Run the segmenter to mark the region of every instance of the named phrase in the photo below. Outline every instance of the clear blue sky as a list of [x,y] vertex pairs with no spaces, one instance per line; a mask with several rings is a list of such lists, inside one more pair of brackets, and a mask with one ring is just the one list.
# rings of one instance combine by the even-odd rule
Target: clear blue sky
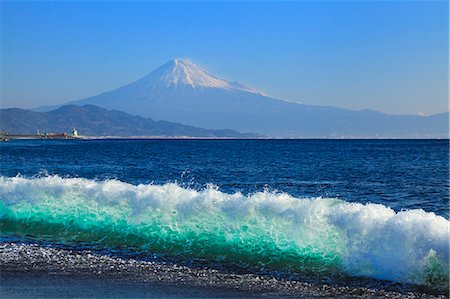
[[275,97],[316,105],[329,105],[353,109],[374,109],[389,113],[431,114],[448,111],[448,3],[444,1],[383,1],[232,2],[17,2],[1,2],[1,34],[2,84],[1,107],[20,107],[27,108],[76,100],[110,90],[136,80],[174,57],[189,58],[215,75],[257,88]]

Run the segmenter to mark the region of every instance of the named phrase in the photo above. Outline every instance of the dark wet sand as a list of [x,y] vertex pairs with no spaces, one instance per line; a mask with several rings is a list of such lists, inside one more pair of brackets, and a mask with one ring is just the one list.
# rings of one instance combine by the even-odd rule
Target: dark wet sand
[[203,267],[191,267],[164,262],[151,262],[108,256],[87,251],[71,250],[26,244],[2,243],[0,247],[1,298],[202,298],[254,298],[258,297],[277,298],[281,297],[304,298],[326,297],[343,298],[448,298],[448,295],[440,295],[417,287],[373,280],[325,281],[321,280],[276,278],[270,275],[246,274],[239,274],[228,271]]

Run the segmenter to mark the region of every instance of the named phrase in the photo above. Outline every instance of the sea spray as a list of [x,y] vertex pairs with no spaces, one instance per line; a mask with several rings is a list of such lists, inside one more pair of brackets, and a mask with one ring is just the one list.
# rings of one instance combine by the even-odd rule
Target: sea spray
[[442,217],[419,210],[402,211],[397,213],[384,205],[351,203],[331,198],[296,198],[284,193],[260,192],[249,195],[224,193],[211,186],[201,191],[183,188],[173,183],[161,185],[131,185],[117,180],[99,181],[77,178],[62,178],[57,175],[37,178],[9,177],[0,177],[0,208],[1,232],[3,236],[24,236],[69,244],[80,243],[144,252],[235,263],[272,269],[305,272],[319,275],[338,274],[369,277],[425,285],[440,288],[448,288],[449,258],[448,248],[450,222]]

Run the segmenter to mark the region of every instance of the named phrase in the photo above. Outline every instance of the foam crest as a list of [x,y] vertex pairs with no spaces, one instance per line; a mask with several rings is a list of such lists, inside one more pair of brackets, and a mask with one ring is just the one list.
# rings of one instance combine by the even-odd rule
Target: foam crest
[[258,192],[250,195],[222,193],[217,187],[211,186],[202,190],[186,189],[171,183],[160,185],[133,185],[115,180],[97,181],[79,178],[62,178],[57,175],[31,179],[18,177],[0,177],[0,221],[3,235],[21,235],[67,243],[78,242],[115,248],[160,253],[188,258],[199,258],[273,269],[323,274],[361,276],[447,288],[449,269],[449,221],[432,213],[416,210],[396,212],[384,205],[351,203],[331,198],[296,198],[284,193]]

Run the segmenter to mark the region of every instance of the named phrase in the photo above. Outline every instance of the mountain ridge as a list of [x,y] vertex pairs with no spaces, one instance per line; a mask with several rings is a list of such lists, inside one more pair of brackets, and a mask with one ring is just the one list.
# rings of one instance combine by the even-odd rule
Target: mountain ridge
[[77,105],[67,105],[48,112],[37,112],[29,110],[17,108],[0,109],[0,131],[12,134],[35,134],[38,129],[44,132],[69,132],[75,128],[83,135],[96,136],[118,136],[122,137],[137,136],[161,136],[174,137],[178,136],[199,137],[252,138],[258,137],[258,134],[246,134],[227,129],[217,130],[210,130],[162,120],[156,122],[150,118],[146,118],[116,110],[109,110],[93,105],[75,106]]
[[448,115],[439,117],[408,115],[392,115],[372,110],[364,110],[356,111],[329,106],[319,106],[296,103],[274,98],[239,83],[227,81],[211,74],[187,60],[175,59],[163,65],[136,81],[121,87],[90,97],[68,103],[78,105],[91,104],[158,120],[166,120],[209,129],[229,128],[241,132],[253,132],[264,135],[276,137],[313,138],[339,138],[343,137],[358,138],[440,138],[449,136],[448,123]]

